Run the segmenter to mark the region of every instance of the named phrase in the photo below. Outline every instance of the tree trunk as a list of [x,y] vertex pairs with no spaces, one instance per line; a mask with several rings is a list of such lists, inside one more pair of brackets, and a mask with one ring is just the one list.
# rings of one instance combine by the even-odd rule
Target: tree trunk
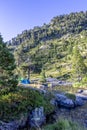
[[28,68],[28,79],[30,79],[30,68]]

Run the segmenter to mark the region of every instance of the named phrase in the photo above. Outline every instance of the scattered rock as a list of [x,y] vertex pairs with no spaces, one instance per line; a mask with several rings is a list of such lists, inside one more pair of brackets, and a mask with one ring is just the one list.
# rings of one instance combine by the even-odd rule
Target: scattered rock
[[81,106],[84,105],[84,102],[81,97],[76,96],[76,100],[74,102],[75,107],[77,106]]
[[80,89],[76,92],[78,93],[82,93],[83,91],[84,90]]
[[18,127],[14,121],[9,123],[7,123],[0,121],[0,130],[17,130]]
[[87,96],[87,90],[83,90],[82,94]]
[[70,99],[65,99],[67,100],[62,100],[59,105],[67,108],[74,108],[74,102]]
[[28,123],[29,121],[29,126],[32,128],[38,128],[44,124],[46,119],[45,115],[44,114],[44,108],[42,107],[38,108],[35,108],[31,113],[29,116],[29,120]]
[[84,90],[80,89],[76,92],[81,94],[83,94],[81,95],[87,96],[87,90]]
[[28,113],[27,112],[26,116],[21,115],[21,118],[18,120],[12,121],[8,123],[1,121],[0,122],[0,130],[15,130],[22,129],[26,127],[36,128],[40,128],[40,126],[41,126],[45,123],[46,119],[45,115],[44,114],[44,108],[42,107],[38,108],[36,108],[32,111],[31,112],[29,115],[29,119],[28,117]]
[[87,96],[81,93],[82,94],[78,93],[77,92],[76,96],[81,98],[83,100],[87,100]]
[[12,121],[7,123],[2,121],[0,121],[0,130],[19,130],[17,129],[25,127],[27,120],[27,115],[21,115],[21,118],[18,120]]
[[65,95],[57,94],[56,95],[56,101],[59,106],[69,108],[73,108],[74,106],[74,104],[72,100],[67,98]]
[[61,107],[70,108],[74,108],[78,106],[82,106],[84,103],[84,102],[81,97],[76,96],[76,99],[74,100],[69,98],[64,94],[56,94],[55,96],[55,100],[52,101],[54,102],[50,101],[55,105],[56,104]]
[[60,85],[59,86],[63,85],[64,86],[72,86],[73,83],[61,80],[59,80],[55,78],[48,77],[47,79],[46,77],[46,81],[50,83],[52,88],[53,87]]

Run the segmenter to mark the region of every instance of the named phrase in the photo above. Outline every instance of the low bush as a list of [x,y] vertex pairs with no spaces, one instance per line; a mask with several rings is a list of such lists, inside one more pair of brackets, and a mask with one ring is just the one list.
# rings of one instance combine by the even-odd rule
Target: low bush
[[66,93],[65,96],[70,99],[75,100],[76,98],[75,94],[70,93]]
[[2,94],[0,97],[0,120],[2,120],[7,121],[12,120],[19,117],[20,115],[20,114],[29,112],[35,108],[38,107],[43,106],[45,110],[45,113],[49,113],[49,112],[53,111],[53,107],[50,103],[49,100],[44,97],[44,95],[39,92],[38,91],[25,88],[19,88],[18,90],[14,92],[10,92],[7,94]]
[[56,122],[56,123],[45,126],[43,130],[87,130],[76,123],[73,122],[65,119],[66,120],[62,119]]

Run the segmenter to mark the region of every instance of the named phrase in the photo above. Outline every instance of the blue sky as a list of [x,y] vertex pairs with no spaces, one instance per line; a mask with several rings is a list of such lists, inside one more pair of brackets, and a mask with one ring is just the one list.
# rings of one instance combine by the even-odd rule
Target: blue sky
[[72,12],[86,11],[87,9],[87,0],[0,0],[0,31],[4,39],[4,41],[10,40],[13,37],[17,36],[17,34],[19,34],[24,30],[33,28],[35,26],[40,26],[44,24],[42,23],[49,23],[52,18],[58,15],[63,14],[68,14]]

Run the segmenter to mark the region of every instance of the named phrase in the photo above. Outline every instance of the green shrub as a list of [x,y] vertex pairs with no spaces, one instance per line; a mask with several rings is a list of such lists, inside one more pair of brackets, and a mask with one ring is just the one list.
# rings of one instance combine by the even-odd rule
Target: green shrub
[[78,124],[71,121],[69,121],[65,119],[66,120],[63,119],[61,120],[60,120],[53,124],[45,126],[43,130],[87,130],[84,128],[79,126]]
[[18,90],[14,92],[10,92],[7,94],[2,94],[0,97],[0,120],[11,120],[16,118],[20,116],[20,114],[29,112],[35,108],[38,107],[43,106],[45,110],[45,113],[49,113],[49,112],[53,111],[53,107],[50,103],[49,100],[44,97],[44,95],[37,91],[25,88],[19,88]]
[[47,114],[49,114],[54,111],[55,107],[54,106],[50,104],[51,99],[55,98],[54,97],[54,95],[50,92],[46,93],[46,95],[44,97],[45,102],[44,106],[46,115]]
[[66,93],[65,96],[70,99],[75,100],[76,98],[75,94],[70,93]]

